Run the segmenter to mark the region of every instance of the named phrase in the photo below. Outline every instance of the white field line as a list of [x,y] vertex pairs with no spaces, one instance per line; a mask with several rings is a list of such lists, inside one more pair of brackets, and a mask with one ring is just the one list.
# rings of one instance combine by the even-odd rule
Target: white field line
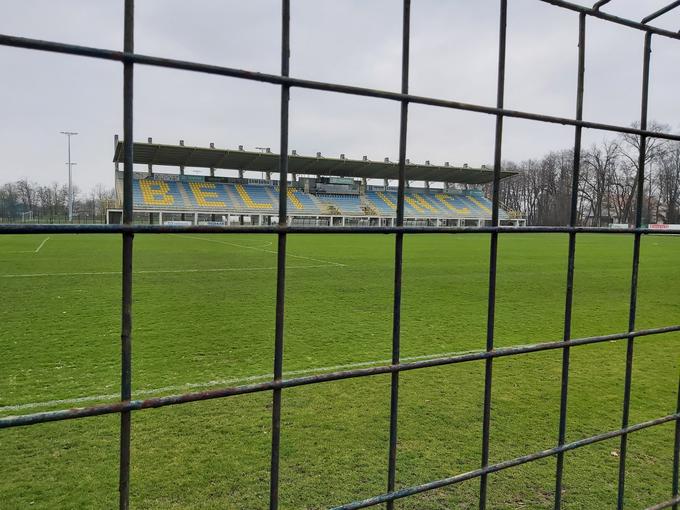
[[[141,270],[133,271],[133,274],[154,274],[177,273],[200,273],[223,272],[258,271],[263,271],[276,270],[277,266],[268,266],[264,267],[221,268],[193,269],[170,269],[148,270]],[[68,272],[46,273],[5,274],[0,274],[0,278],[27,278],[31,277],[70,276],[85,276],[108,275],[120,275],[122,271],[93,271],[91,272]],[[286,269],[299,269],[322,268],[329,267],[329,264],[321,264],[317,265],[286,266]]]
[[[268,250],[263,248],[244,245],[233,243],[226,241],[197,236],[177,234],[180,237],[222,244],[242,248],[250,249],[267,253],[277,254],[277,251],[273,250]],[[287,252],[287,256],[289,257],[318,262],[340,267],[346,267],[348,265],[332,261],[323,260],[305,256],[291,254]]]
[[49,239],[50,239],[50,237],[46,237],[41,243],[35,250],[34,253],[38,253]]
[[46,237],[35,250],[27,250],[19,251],[5,252],[11,254],[16,254],[31,253],[36,254],[41,250],[44,245],[50,238],[51,237]]
[[[171,392],[203,389],[218,386],[226,386],[239,385],[264,380],[273,379],[273,373],[193,383],[188,383],[149,389],[144,389],[133,391],[133,397],[143,397]],[[120,394],[95,395],[47,401],[1,406],[0,413],[14,411],[62,405],[68,405],[115,400],[120,399]],[[379,360],[351,363],[339,365],[287,371],[282,374],[284,378],[345,370],[366,367],[392,364],[390,359]],[[406,362],[480,353],[485,351],[483,349],[449,352],[415,356],[401,358],[401,362]],[[528,345],[521,345],[516,347],[528,347]]]
[[[153,274],[176,273],[201,273],[220,272],[263,271],[276,270],[277,266],[267,266],[263,267],[221,268],[197,269],[174,269],[142,270],[134,271],[133,274]],[[87,276],[110,275],[120,275],[121,271],[92,271],[90,272],[68,272],[46,273],[6,274],[0,274],[0,278],[23,278],[38,277],[61,276]],[[306,269],[330,267],[347,267],[347,265],[338,262],[322,260],[288,253],[287,256],[304,260],[321,263],[316,265],[285,266],[288,269]],[[277,252],[273,250],[268,250],[262,247],[257,247],[244,245],[213,239],[195,236],[185,235],[176,235],[181,237],[222,244],[269,253],[276,254]],[[14,253],[37,253],[50,238],[48,236],[38,247],[35,251],[19,252]],[[261,246],[269,246],[273,243],[269,242]]]

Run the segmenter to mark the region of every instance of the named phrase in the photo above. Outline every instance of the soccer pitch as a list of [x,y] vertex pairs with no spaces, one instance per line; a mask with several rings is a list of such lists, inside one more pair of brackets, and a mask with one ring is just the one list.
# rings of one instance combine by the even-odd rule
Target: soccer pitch
[[[258,382],[271,378],[273,361],[276,265],[275,235],[139,235],[135,236],[133,304],[133,398],[142,398]],[[117,235],[0,236],[0,341],[0,416],[112,402],[118,398],[120,373],[121,238]],[[140,509],[195,508],[265,509],[268,499],[271,411],[270,391],[132,413],[131,507]],[[387,363],[391,356],[394,243],[393,235],[288,235],[284,369],[288,377]],[[281,508],[323,508],[383,493],[386,487],[389,417],[390,375],[381,375],[282,390]],[[402,310],[402,359],[421,359],[484,349],[486,335],[489,235],[405,235]],[[4,467],[0,485],[1,508],[113,508],[117,503],[119,415],[105,416],[0,430],[0,455]],[[484,364],[483,360],[401,373],[397,489],[475,469],[480,466]],[[562,339],[568,235],[500,234],[495,345],[499,347]],[[495,359],[490,449],[491,463],[554,447],[557,441],[562,351],[556,350]],[[572,337],[579,338],[627,331],[633,236],[582,234],[577,238]],[[626,345],[625,340],[571,348],[567,442],[620,428]],[[636,339],[630,424],[674,413],[680,367],[680,334],[674,333]],[[680,324],[680,236],[645,236],[642,240],[636,329]],[[671,498],[674,422],[630,434],[625,508],[643,508]],[[615,438],[565,453],[564,507],[574,509],[615,507],[619,438]],[[489,475],[489,508],[552,508],[556,459],[552,457]],[[475,480],[397,501],[396,509],[477,508],[479,480]]]

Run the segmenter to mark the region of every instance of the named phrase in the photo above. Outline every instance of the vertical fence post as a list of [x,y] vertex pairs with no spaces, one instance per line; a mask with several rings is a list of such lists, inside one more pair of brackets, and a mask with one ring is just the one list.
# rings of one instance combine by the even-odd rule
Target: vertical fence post
[[[569,239],[567,274],[563,338],[564,342],[571,339],[571,332],[576,236],[575,232],[569,232]],[[578,59],[576,113],[576,120],[582,120],[583,116],[584,82],[585,70],[585,40],[586,14],[582,12],[579,16]],[[567,345],[563,350],[562,363],[560,409],[558,439],[558,446],[565,445],[567,415],[570,354],[570,349]],[[573,170],[570,209],[569,226],[574,227],[577,222],[578,200],[578,191],[580,172],[581,156],[582,126],[576,126],[575,131],[573,161]],[[564,452],[560,451],[557,456],[556,467],[555,499],[554,506],[555,510],[560,510],[562,501],[563,470],[564,464]]]
[[[286,232],[279,232],[278,236],[275,334],[274,371],[274,380],[282,380],[283,372],[284,324],[285,298]],[[280,125],[280,158],[279,181],[279,226],[286,226],[287,218],[288,141],[290,85],[281,84]],[[279,475],[282,389],[278,388],[273,390],[271,459],[270,472],[270,510],[278,510],[279,500]],[[281,76],[289,76],[290,46],[290,0],[282,0],[282,34],[281,57]]]
[[[649,85],[651,46],[652,32],[646,32],[644,43],[640,129],[647,130],[647,120]],[[632,265],[628,332],[635,330],[637,298],[638,272],[640,253],[641,234],[636,231],[634,235],[633,260]],[[638,165],[635,222],[635,228],[641,228],[644,191],[646,150],[647,135],[641,134],[640,141]],[[626,364],[625,372],[622,423],[622,429],[626,429],[629,424],[630,403],[634,347],[634,336],[630,336],[627,341]],[[620,439],[620,456],[618,480],[617,510],[623,510],[625,498],[625,480],[628,433],[623,433]]]
[[[403,232],[397,232],[395,238],[394,296],[393,307],[392,364],[397,365],[400,361],[401,296],[402,292]],[[391,492],[395,489],[398,428],[398,406],[399,372],[392,372],[391,377],[390,422],[388,464],[388,476],[387,491]],[[405,173],[408,111],[408,101],[402,99],[400,113],[400,127],[398,177],[398,187],[396,219],[397,226],[401,227],[404,223],[404,210],[406,177]],[[410,25],[410,0],[404,0],[403,7],[401,93],[408,94],[409,69]],[[392,510],[394,506],[394,501],[387,501],[387,509]]]
[[[127,232],[122,235],[122,313],[121,348],[121,401],[131,400],[132,374],[131,364],[132,320],[132,289],[133,233]],[[133,222],[133,62],[124,60],[123,65],[124,78],[123,83],[124,149],[123,223],[130,226]],[[129,505],[130,450],[131,446],[131,411],[123,411],[121,415],[120,430],[119,500],[120,510],[127,510]],[[131,55],[134,51],[134,0],[125,0],[124,21],[124,52]]]
[[[490,252],[487,324],[486,352],[494,351],[494,341],[495,305],[498,237],[498,231],[491,232]],[[492,380],[493,358],[486,358],[485,363],[485,374],[482,435],[482,460],[481,464],[483,469],[488,466],[489,456],[491,400],[492,396]],[[492,226],[496,228],[499,224],[499,202],[502,150],[503,115],[499,113],[496,117],[494,154],[494,167],[492,203]],[[506,39],[507,29],[507,0],[500,0],[499,42],[497,86],[497,108],[503,108],[504,100]],[[484,473],[480,478],[480,487],[479,506],[480,510],[485,510],[487,499],[488,474]]]
[[[673,462],[672,485],[672,497],[677,500],[680,495],[680,487],[679,489],[680,477],[680,419],[676,419],[675,424],[675,430],[674,451]],[[680,378],[679,376],[678,384],[678,388],[676,408],[676,414],[680,415]],[[671,507],[675,510],[679,510],[680,505],[676,503]]]

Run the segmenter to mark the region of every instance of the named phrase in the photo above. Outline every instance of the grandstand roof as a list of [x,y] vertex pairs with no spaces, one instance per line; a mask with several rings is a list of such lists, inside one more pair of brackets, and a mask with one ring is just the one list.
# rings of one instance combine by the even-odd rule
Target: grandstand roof
[[[133,163],[166,166],[176,166],[245,170],[251,171],[279,172],[279,155],[271,152],[255,152],[205,147],[196,147],[135,142],[133,150],[134,158]],[[398,179],[398,163],[391,162],[294,155],[289,155],[289,172],[293,173],[362,178],[386,179]],[[483,184],[493,181],[493,170],[486,169],[406,163],[406,179],[411,180],[474,184]],[[116,143],[113,162],[124,162],[123,141]],[[515,174],[504,170],[500,178],[505,178]]]

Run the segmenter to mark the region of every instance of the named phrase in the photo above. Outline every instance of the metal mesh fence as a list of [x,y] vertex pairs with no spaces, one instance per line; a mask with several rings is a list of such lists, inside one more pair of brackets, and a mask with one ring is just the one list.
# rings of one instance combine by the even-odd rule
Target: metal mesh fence
[[[274,75],[134,53],[134,0],[125,0],[123,52],[0,34],[0,45],[122,62],[124,79],[124,180],[123,225],[0,225],[0,234],[67,233],[122,234],[122,274],[121,383],[120,401],[115,403],[0,418],[0,429],[114,413],[120,414],[119,508],[129,508],[131,420],[133,411],[265,391],[273,393],[269,508],[279,507],[279,469],[282,393],[286,388],[389,373],[391,377],[389,448],[386,462],[387,484],[385,493],[336,507],[347,510],[385,504],[390,510],[397,499],[474,479],[480,479],[479,508],[486,509],[488,475],[543,458],[556,457],[554,508],[561,508],[565,452],[605,440],[620,438],[617,509],[623,509],[628,434],[666,423],[675,423],[672,481],[668,486],[669,499],[649,509],[678,508],[680,504],[678,478],[680,467],[680,379],[676,413],[640,423],[629,424],[633,359],[636,339],[680,330],[680,324],[636,331],[637,280],[642,235],[669,233],[641,228],[646,145],[649,137],[680,141],[680,135],[647,130],[647,115],[652,36],[680,40],[679,33],[651,26],[647,23],[680,5],[678,0],[637,22],[604,12],[599,9],[611,0],[600,0],[592,8],[560,0],[538,0],[579,14],[577,96],[574,118],[566,118],[504,108],[506,33],[508,0],[500,0],[497,93],[496,106],[486,106],[409,94],[410,0],[403,0],[401,88],[398,92],[298,79],[289,76],[290,46],[290,0],[282,0],[281,74]],[[132,400],[132,336],[133,240],[135,234],[186,233],[248,233],[278,234],[276,311],[273,379],[260,383],[140,400]],[[132,179],[133,175],[133,74],[136,65],[163,67],[268,83],[281,87],[279,225],[268,227],[133,225]],[[389,234],[395,237],[392,361],[388,365],[283,379],[284,319],[286,271],[286,243],[288,234]],[[291,86],[400,102],[399,177],[396,227],[299,227],[287,225],[288,130],[289,98]],[[422,233],[449,235],[485,233],[490,235],[490,248],[486,352],[450,356],[406,363],[400,361],[400,326],[403,237]],[[405,168],[409,104],[414,103],[495,116],[495,139],[492,226],[470,228],[435,228],[404,226]],[[481,461],[479,469],[413,486],[396,489],[399,394],[399,376],[402,371],[483,360],[485,367]],[[498,236],[526,233],[565,233],[569,235],[563,341],[502,348],[494,347]],[[503,227],[499,225],[499,191],[504,117],[511,117],[574,127],[574,153],[569,226],[560,227]],[[490,428],[494,359],[555,349],[562,349],[561,402],[556,446],[498,463],[489,464]],[[571,330],[576,234],[601,233],[634,237],[628,331],[618,334],[572,339]],[[586,25],[590,16],[644,33],[642,92],[639,127],[606,124],[582,120],[586,37]],[[584,128],[631,134],[639,137],[635,226],[625,231],[576,226],[582,132]],[[625,341],[627,346],[621,428],[566,443],[570,348],[612,341]]]

